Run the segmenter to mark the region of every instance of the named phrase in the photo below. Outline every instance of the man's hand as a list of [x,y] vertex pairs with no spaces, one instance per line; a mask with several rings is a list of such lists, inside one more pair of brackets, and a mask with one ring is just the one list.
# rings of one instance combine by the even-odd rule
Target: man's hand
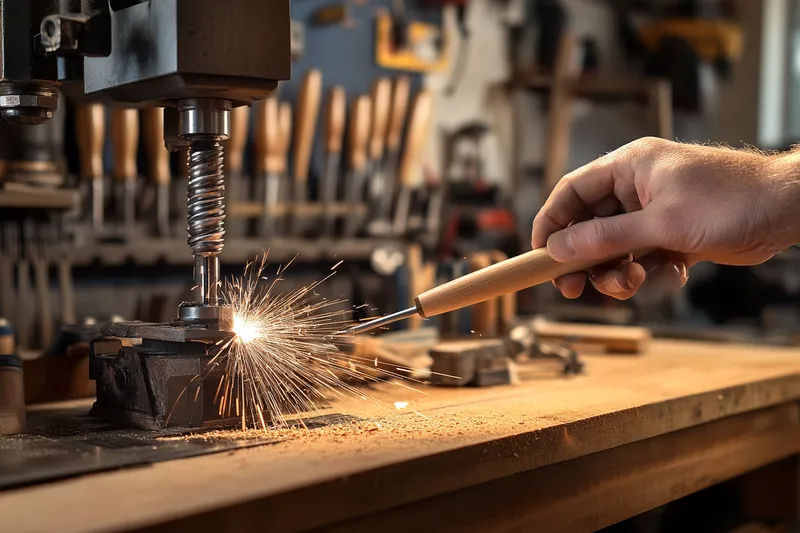
[[[673,275],[682,286],[687,280],[687,268],[702,260],[731,265],[753,265],[761,263],[799,240],[800,230],[800,155],[770,156],[755,152],[677,143],[655,138],[644,138],[623,147],[567,175],[560,181],[533,222],[532,245],[534,249],[546,246],[551,256],[558,261],[602,261],[621,257],[589,272],[589,280],[602,293],[621,299],[632,297],[651,273],[658,269]],[[564,296],[576,299],[584,290],[586,274],[577,272],[554,281]],[[656,250],[640,258],[632,258],[631,253],[642,250]]]

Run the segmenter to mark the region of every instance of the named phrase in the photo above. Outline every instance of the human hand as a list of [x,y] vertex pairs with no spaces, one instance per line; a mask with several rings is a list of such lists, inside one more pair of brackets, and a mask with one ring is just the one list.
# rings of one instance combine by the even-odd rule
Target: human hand
[[[796,214],[800,205],[800,183],[795,176],[800,173],[800,155],[769,156],[751,151],[677,143],[656,138],[643,138],[604,156],[562,178],[533,222],[531,242],[534,249],[546,246],[553,259],[563,262],[607,261],[587,274],[597,291],[619,299],[628,299],[636,293],[649,275],[660,272],[674,277],[681,286],[687,282],[687,268],[701,261],[732,265],[753,265],[762,263],[798,240],[800,219]],[[587,273],[574,273],[553,281],[566,298],[578,298],[585,287]],[[642,250],[655,250],[640,258],[632,258],[631,253]]]

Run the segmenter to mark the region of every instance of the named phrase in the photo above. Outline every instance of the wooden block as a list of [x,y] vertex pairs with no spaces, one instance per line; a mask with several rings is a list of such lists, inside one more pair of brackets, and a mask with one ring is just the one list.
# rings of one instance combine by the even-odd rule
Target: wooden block
[[448,386],[465,386],[469,385],[486,386],[510,383],[510,376],[505,343],[500,339],[484,339],[480,340],[468,340],[450,341],[441,343],[430,350],[430,356],[433,362],[431,369],[431,381],[437,385]]
[[563,342],[571,337],[576,343],[585,344],[600,345],[608,352],[638,354],[643,352],[647,349],[652,338],[652,331],[648,328],[624,326],[618,326],[551,322],[543,320],[534,320],[533,329],[539,340],[554,343]]

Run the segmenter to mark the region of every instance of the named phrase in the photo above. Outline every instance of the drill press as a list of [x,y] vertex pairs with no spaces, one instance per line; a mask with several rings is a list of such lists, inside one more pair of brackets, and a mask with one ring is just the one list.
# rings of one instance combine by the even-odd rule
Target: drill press
[[227,0],[223,10],[217,0],[0,0],[0,115],[13,122],[39,125],[52,117],[60,90],[78,102],[97,102],[136,108],[151,106],[164,107],[164,141],[170,152],[188,147],[188,244],[193,257],[197,300],[180,305],[177,318],[168,324],[112,323],[102,329],[109,338],[93,342],[90,369],[91,378],[97,381],[97,399],[92,412],[114,422],[151,429],[173,426],[196,426],[234,422],[214,406],[214,396],[222,375],[207,368],[219,341],[231,335],[232,310],[219,304],[219,256],[224,246],[224,188],[222,141],[229,139],[231,109],[265,98],[290,74],[290,0]]

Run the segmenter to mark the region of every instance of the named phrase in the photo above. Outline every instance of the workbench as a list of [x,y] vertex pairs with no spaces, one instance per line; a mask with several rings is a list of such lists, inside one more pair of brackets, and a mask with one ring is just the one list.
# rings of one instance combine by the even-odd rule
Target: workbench
[[[319,429],[277,431],[279,443],[76,478],[0,493],[0,532],[19,533],[36,531],[81,532],[120,531],[281,531],[319,529],[327,531],[594,531],[713,485],[782,460],[792,460],[800,451],[800,349],[669,341],[654,341],[647,353],[639,356],[586,355],[587,374],[569,379],[552,376],[509,386],[481,389],[420,387],[421,393],[386,384],[368,392],[391,408],[353,399],[334,406],[356,418]],[[394,401],[409,402],[406,408],[395,409]]]

